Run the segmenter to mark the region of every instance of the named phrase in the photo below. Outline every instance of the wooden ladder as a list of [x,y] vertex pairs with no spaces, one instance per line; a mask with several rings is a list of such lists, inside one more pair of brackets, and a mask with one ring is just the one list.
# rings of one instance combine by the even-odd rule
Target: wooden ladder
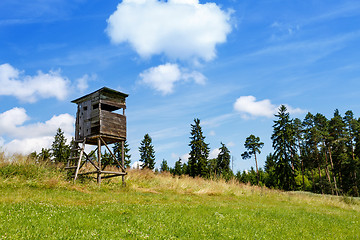
[[[74,143],[72,147],[70,152],[70,156],[68,160],[67,165],[65,168],[65,169],[70,170],[74,170],[75,168],[74,182],[76,181],[79,171],[79,170],[81,167],[81,162],[84,154],[86,138],[82,142],[82,147],[79,147],[78,145],[79,141],[74,141]],[[70,166],[70,163],[73,163],[75,159],[76,161],[77,159],[77,164],[72,166]],[[80,154],[79,152],[80,150]]]

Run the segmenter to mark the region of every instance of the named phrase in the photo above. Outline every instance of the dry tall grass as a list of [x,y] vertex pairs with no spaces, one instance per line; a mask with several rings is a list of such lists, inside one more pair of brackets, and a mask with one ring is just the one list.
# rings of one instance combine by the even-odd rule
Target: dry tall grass
[[187,176],[174,176],[169,173],[161,173],[157,174],[149,170],[129,170],[127,178],[128,189],[129,188],[135,191],[148,192],[161,194],[162,193],[172,192],[178,194],[192,194],[197,195],[220,196],[246,197],[250,197],[257,201],[283,201],[290,202],[294,204],[303,204],[316,206],[325,205],[332,207],[335,207],[360,211],[360,199],[340,196],[323,195],[306,192],[287,192],[271,189],[264,187],[253,186],[237,182],[236,180],[226,181],[222,179],[218,180],[212,180],[200,178],[194,178]]
[[270,190],[264,187],[259,187],[241,184],[234,180],[227,182],[223,179],[215,180],[206,179],[197,177],[193,178],[186,175],[180,176],[174,176],[168,172],[160,173],[155,173],[150,170],[139,170],[133,169],[128,171],[127,181],[130,188],[139,191],[147,191],[151,190],[154,192],[171,192],[183,194],[227,195],[239,196],[253,192],[265,192]]
[[146,192],[156,194],[184,194],[204,196],[225,196],[239,198],[246,197],[250,197],[257,201],[287,201],[295,204],[324,205],[360,211],[360,199],[356,198],[342,197],[315,194],[304,192],[286,192],[269,189],[265,187],[252,186],[232,180],[227,182],[221,179],[217,180],[213,180],[200,178],[194,178],[187,176],[174,176],[169,173],[155,173],[149,170],[142,170],[130,169],[126,178],[126,188],[122,187],[121,181],[121,177],[103,180],[101,187],[97,186],[96,181],[89,179],[82,181],[77,181],[75,185],[67,176],[67,172],[62,167],[44,163],[37,163],[33,160],[25,156],[17,154],[9,156],[0,150],[0,186],[12,185],[19,186],[27,185],[32,187],[49,188],[63,188],[85,192],[97,191],[100,189],[111,191],[125,191]]

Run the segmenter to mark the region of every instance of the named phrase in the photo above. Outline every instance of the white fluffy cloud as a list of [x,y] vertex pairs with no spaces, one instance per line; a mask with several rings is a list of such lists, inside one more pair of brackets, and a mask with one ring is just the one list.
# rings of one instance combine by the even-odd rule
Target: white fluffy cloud
[[[253,96],[242,96],[238,98],[234,104],[234,109],[242,114],[243,117],[246,118],[250,116],[255,117],[266,117],[270,118],[274,116],[278,111],[279,106],[273,105],[269,99],[265,99],[260,101],[256,101],[256,98]],[[298,108],[292,108],[291,106],[285,105],[287,108],[289,113],[296,114],[305,112],[305,110]]]
[[249,115],[258,117],[259,116],[271,117],[276,113],[277,107],[270,102],[271,101],[267,99],[259,101],[256,101],[256,98],[253,96],[240,96],[236,101],[234,105],[234,109],[239,112],[245,114],[249,114]]
[[184,163],[188,162],[190,156],[189,153],[186,153],[184,154],[180,157],[182,161],[182,163]]
[[195,71],[190,71],[187,69],[180,69],[178,65],[174,64],[166,63],[167,64],[156,66],[158,67],[153,67],[144,71],[140,74],[141,82],[147,85],[160,92],[164,95],[172,93],[176,82],[185,81],[193,81],[198,84],[205,84],[206,78],[204,75],[199,72]]
[[7,136],[11,139],[7,144],[4,140],[3,142],[5,150],[10,153],[20,153],[27,154],[33,151],[40,151],[43,147],[45,148],[50,147],[57,129],[60,127],[64,132],[66,137],[69,139],[73,135],[74,129],[74,124],[75,120],[74,117],[68,114],[62,114],[57,116],[53,116],[49,121],[41,122],[25,125],[26,121],[31,118],[26,113],[25,109],[21,108],[14,108],[0,114],[0,136]]
[[139,161],[137,161],[133,163],[131,167],[133,169],[142,169],[142,167],[143,163]]
[[36,75],[32,76],[25,75],[20,71],[9,64],[8,63],[0,65],[0,95],[14,96],[23,101],[28,102],[34,102],[41,98],[47,98],[54,97],[60,100],[65,99],[68,93],[69,86],[70,82],[66,77],[61,76],[60,71],[49,71],[48,73],[44,73],[39,70]]
[[216,55],[215,45],[225,42],[227,34],[231,32],[230,18],[231,10],[227,11],[221,10],[219,6],[214,3],[210,3],[200,4],[198,0],[170,0],[166,1],[152,0],[124,0],[117,6],[117,10],[107,19],[108,25],[106,31],[112,42],[117,44],[125,42],[129,42],[138,54],[143,57],[150,57],[153,55],[164,54],[172,59],[201,59],[207,61],[212,60]]
[[96,78],[96,76],[90,76],[86,74],[80,78],[76,80],[76,87],[82,94],[86,89],[87,91],[88,85],[88,81]]
[[220,153],[220,149],[219,148],[215,148],[217,149],[212,149],[214,150],[210,151],[209,155],[209,159],[217,158],[219,153]]

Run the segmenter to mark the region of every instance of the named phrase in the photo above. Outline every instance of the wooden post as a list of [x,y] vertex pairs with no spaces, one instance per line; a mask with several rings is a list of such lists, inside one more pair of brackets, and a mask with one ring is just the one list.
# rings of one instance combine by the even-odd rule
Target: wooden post
[[[121,144],[122,151],[120,152],[122,153],[121,156],[121,162],[123,169],[125,169],[124,162],[125,157],[124,146],[124,141],[122,141]],[[126,186],[125,179],[125,175],[122,175],[122,185],[125,186]]]
[[82,158],[84,151],[85,147],[86,139],[86,137],[83,142],[82,148],[80,154],[76,168],[74,179],[74,183],[75,183],[79,171]]
[[98,170],[97,177],[97,182],[100,186],[101,182],[101,142],[100,137],[96,140],[98,140],[98,168],[97,172]]

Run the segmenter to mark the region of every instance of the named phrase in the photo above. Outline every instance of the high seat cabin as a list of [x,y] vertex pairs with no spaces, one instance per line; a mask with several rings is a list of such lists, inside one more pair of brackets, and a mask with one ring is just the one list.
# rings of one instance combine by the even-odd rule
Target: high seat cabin
[[[126,172],[124,166],[124,143],[126,140],[126,118],[125,114],[127,94],[105,87],[104,87],[96,91],[74,100],[71,102],[77,104],[77,109],[75,131],[75,145],[70,156],[67,169],[75,169],[74,182],[79,175],[90,174],[97,174],[97,179],[100,184],[102,178],[106,178],[118,176],[123,176],[123,183]],[[105,171],[101,165],[101,146],[105,146],[114,160],[118,162],[118,167],[122,170],[118,172],[110,171]],[[90,155],[86,154],[84,150],[86,144],[97,146],[97,163],[92,160]],[[117,157],[113,154],[107,144],[121,143],[122,154],[120,162]],[[95,169],[94,171],[82,172],[79,171],[86,162],[89,162]],[[73,160],[77,160],[77,165],[73,166],[69,166]],[[77,146],[78,143],[82,143],[82,147]]]

